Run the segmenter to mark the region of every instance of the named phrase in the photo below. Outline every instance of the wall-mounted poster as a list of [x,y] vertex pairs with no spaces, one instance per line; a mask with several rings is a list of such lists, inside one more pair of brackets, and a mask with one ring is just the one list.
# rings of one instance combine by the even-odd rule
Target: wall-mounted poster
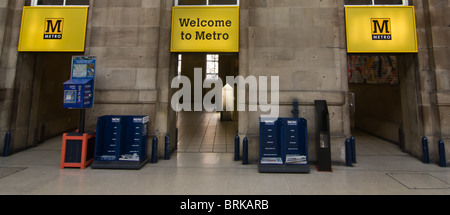
[[398,85],[399,81],[398,73],[397,56],[369,56],[349,55],[347,61],[348,59],[348,79],[349,83],[362,84],[377,84]]
[[72,60],[72,79],[82,78],[93,79],[95,78],[95,73],[96,57],[92,56],[74,56]]

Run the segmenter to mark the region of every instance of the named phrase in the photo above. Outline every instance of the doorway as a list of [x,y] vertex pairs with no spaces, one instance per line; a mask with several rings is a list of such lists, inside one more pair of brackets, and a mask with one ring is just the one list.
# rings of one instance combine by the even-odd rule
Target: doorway
[[[372,136],[399,146],[401,148],[404,144],[404,122],[408,122],[408,119],[404,120],[403,116],[402,99],[404,93],[401,89],[403,74],[402,68],[399,64],[400,55],[348,55],[348,76],[350,97],[352,106],[351,111],[351,120],[352,134],[361,136]],[[376,147],[376,143],[372,146]]]
[[[238,127],[238,116],[236,108],[232,111],[217,111],[209,112],[204,109],[201,111],[182,111],[177,114],[177,126],[178,132],[177,153],[234,153],[234,139],[237,133]],[[187,76],[191,81],[191,92],[194,92],[194,71],[201,69],[203,82],[210,82],[220,79],[225,87],[226,77],[231,76],[235,77],[239,75],[239,58],[238,54],[218,53],[184,53],[178,55],[178,75]],[[202,98],[216,86],[212,83],[211,88],[202,88]],[[235,87],[231,85],[234,98],[236,98],[236,93]],[[200,101],[195,101],[194,94],[190,100],[193,104]],[[212,102],[214,105],[216,99],[224,99],[213,97]],[[236,100],[234,99],[233,107],[236,107]]]
[[83,55],[83,53],[32,53],[36,58],[34,69],[34,76],[32,92],[32,100],[30,113],[29,134],[34,132],[34,142],[41,143],[49,139],[67,132],[76,130],[78,127],[79,111],[66,109],[63,108],[63,96],[64,90],[63,83],[70,79],[72,56],[79,55]]

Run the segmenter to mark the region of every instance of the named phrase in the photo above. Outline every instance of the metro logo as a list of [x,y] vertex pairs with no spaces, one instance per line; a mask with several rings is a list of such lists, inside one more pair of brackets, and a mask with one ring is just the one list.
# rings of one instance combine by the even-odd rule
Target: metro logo
[[64,19],[60,18],[48,18],[50,19],[45,19],[44,32],[44,39],[62,39],[63,29]]
[[372,31],[372,40],[392,40],[391,27],[391,22],[389,18],[384,18],[386,19],[371,19]]

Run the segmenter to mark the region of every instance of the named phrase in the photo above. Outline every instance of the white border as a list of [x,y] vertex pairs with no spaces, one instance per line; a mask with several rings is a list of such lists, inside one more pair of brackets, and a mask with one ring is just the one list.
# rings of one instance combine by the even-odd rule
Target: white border
[[[397,5],[391,4],[393,5],[387,5],[375,4],[375,0],[372,0],[372,4],[368,4],[371,6],[409,6],[409,0],[402,0],[402,4],[401,5]],[[366,5],[344,5],[347,6],[368,6]],[[175,0],[177,1],[179,0]]]
[[66,0],[63,0],[63,5],[38,5],[38,0],[31,0],[31,2],[30,6],[81,6],[85,7],[86,6],[90,6],[88,5],[68,5],[66,4]]
[[[218,5],[209,5],[209,1],[211,0],[206,0],[206,5],[180,5],[183,6],[187,6],[185,7],[192,6],[198,6],[196,7],[201,6],[239,6],[240,4],[240,0],[237,0],[237,3],[235,4]],[[174,2],[175,6],[179,6],[179,0],[174,0]]]

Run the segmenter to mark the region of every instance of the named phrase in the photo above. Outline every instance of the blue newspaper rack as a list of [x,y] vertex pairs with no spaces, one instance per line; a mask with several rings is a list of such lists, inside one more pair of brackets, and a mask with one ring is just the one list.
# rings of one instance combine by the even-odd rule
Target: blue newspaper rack
[[94,161],[91,167],[95,169],[140,169],[147,163],[149,159],[147,155],[148,124],[149,120],[149,116],[119,116],[111,115],[99,117],[97,123],[97,137],[96,141]]
[[260,153],[259,172],[264,173],[310,173],[308,154],[307,120],[303,118],[289,118],[267,119],[260,118]]

